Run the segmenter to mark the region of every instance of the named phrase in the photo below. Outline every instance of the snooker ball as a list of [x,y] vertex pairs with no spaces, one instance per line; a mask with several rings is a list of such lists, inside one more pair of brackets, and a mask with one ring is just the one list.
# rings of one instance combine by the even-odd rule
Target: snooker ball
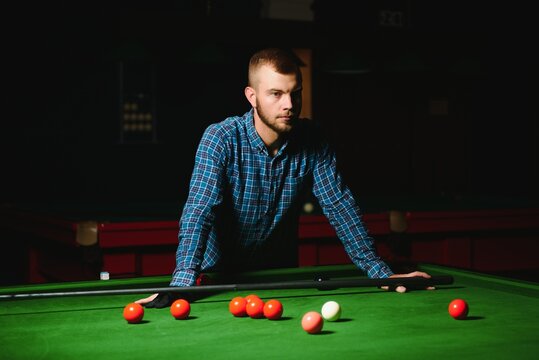
[[461,299],[453,299],[449,304],[448,309],[449,313],[453,318],[458,320],[465,319],[467,316],[469,309],[468,305],[466,301]]
[[173,317],[178,320],[181,320],[185,319],[189,316],[191,308],[190,309],[190,304],[187,300],[183,299],[176,299],[172,304],[170,308],[170,311]]
[[321,310],[321,314],[324,319],[328,321],[336,321],[340,319],[341,313],[341,308],[339,304],[337,302],[333,301],[329,301],[325,303],[324,303]]
[[252,300],[254,299],[261,300],[260,297],[255,294],[250,294],[245,297],[246,302],[248,303]]
[[239,297],[234,297],[229,303],[229,309],[230,313],[236,317],[243,317],[247,316],[246,308],[247,302],[243,297],[237,296]]
[[330,280],[330,278],[322,274],[318,274],[314,276],[313,280],[316,282],[320,283],[321,284],[317,287],[318,289],[319,290],[334,290],[335,288],[336,287],[329,286],[327,283],[328,280]]
[[206,274],[203,273],[199,275],[196,280],[196,284],[197,286],[212,285],[213,283],[211,277]]
[[265,303],[263,309],[263,313],[266,318],[270,320],[276,320],[281,318],[283,312],[283,308],[282,303],[278,300],[274,299],[271,299]]
[[322,330],[323,324],[323,319],[321,315],[317,312],[313,311],[308,311],[310,312],[305,313],[302,319],[302,327],[306,332],[310,334],[314,334],[318,333]]
[[264,315],[264,303],[261,299],[257,297],[252,297],[251,300],[247,302],[246,307],[246,313],[252,318],[262,318]]
[[135,303],[129,303],[124,307],[123,314],[124,319],[129,323],[133,324],[135,323],[139,323],[142,319],[144,315],[144,309],[141,304]]

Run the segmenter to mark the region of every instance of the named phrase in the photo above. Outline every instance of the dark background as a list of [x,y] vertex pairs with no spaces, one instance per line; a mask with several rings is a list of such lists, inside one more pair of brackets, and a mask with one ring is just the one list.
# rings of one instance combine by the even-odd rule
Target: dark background
[[[321,122],[340,153],[341,166],[353,191],[360,196],[418,196],[484,197],[538,199],[539,169],[537,98],[535,16],[528,2],[505,2],[496,6],[490,2],[438,1],[313,1],[313,21],[273,19],[261,15],[262,2],[233,0],[227,1],[194,0],[186,1],[149,1],[98,3],[93,2],[24,4],[4,8],[4,110],[1,129],[2,179],[0,201],[4,203],[31,202],[68,202],[181,201],[186,197],[196,146],[207,125],[250,110],[243,94],[248,59],[253,52],[269,45],[313,50],[313,118]],[[156,141],[127,143],[120,140],[118,63],[151,65],[154,70],[154,88],[157,122]],[[397,23],[381,20],[382,11],[403,15]]]

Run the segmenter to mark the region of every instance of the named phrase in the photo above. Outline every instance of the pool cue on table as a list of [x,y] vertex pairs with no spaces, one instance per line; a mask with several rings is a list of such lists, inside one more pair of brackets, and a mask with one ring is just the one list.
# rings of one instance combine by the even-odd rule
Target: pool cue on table
[[231,291],[265,290],[292,289],[300,289],[315,288],[321,290],[344,288],[369,287],[380,287],[384,286],[393,287],[401,286],[417,288],[439,285],[448,285],[453,283],[453,277],[448,275],[427,277],[380,278],[372,279],[367,278],[334,280],[320,280],[322,281],[309,280],[280,282],[227,284],[219,285],[209,285],[178,287],[167,287],[124,289],[90,290],[55,292],[27,293],[0,294],[0,300],[13,299],[26,299],[55,297],[78,296],[103,295],[113,295],[167,292],[182,293],[218,292]]

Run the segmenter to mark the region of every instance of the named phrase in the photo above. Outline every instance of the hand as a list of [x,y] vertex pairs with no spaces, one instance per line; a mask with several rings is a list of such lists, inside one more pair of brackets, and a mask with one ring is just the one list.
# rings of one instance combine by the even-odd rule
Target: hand
[[[394,274],[389,277],[392,278],[399,278],[414,277],[418,277],[430,278],[431,276],[427,273],[419,271],[415,271],[410,273],[404,274]],[[403,293],[407,291],[407,287],[400,285],[394,288],[395,292]],[[434,290],[435,288],[436,287],[430,286],[425,289],[430,290]],[[386,290],[390,290],[388,286],[383,286],[382,288]]]
[[142,299],[137,300],[134,302],[144,306],[148,303],[152,302],[152,301],[160,294],[156,293],[154,294]]
[[163,308],[171,306],[174,300],[178,299],[177,294],[166,292],[161,293],[157,293],[149,296],[149,297],[137,300],[135,302],[147,308]]
[[146,308],[161,308],[170,307],[175,300],[180,299],[184,299],[191,303],[203,298],[205,295],[201,293],[196,293],[165,292],[153,294],[148,297],[134,301]]

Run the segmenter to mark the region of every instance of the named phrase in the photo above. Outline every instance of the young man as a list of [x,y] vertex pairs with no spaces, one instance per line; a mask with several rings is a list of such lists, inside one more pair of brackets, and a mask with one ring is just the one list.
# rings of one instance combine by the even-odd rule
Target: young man
[[[262,50],[253,55],[249,62],[248,85],[245,89],[245,96],[253,108],[241,117],[231,117],[209,126],[202,137],[197,152],[188,196],[180,221],[179,244],[176,256],[176,265],[170,286],[189,286],[194,284],[197,276],[202,271],[237,271],[260,268],[295,266],[297,261],[297,231],[300,201],[304,191],[312,191],[353,262],[371,278],[423,276],[431,277],[425,273],[394,274],[385,262],[380,259],[362,222],[359,208],[337,170],[335,154],[323,138],[313,121],[299,118],[302,104],[302,81],[300,69],[293,56],[284,50],[270,48]],[[174,297],[170,294],[155,294],[147,298],[136,301],[148,307],[168,307]],[[395,290],[402,292],[406,290],[402,285]]]

